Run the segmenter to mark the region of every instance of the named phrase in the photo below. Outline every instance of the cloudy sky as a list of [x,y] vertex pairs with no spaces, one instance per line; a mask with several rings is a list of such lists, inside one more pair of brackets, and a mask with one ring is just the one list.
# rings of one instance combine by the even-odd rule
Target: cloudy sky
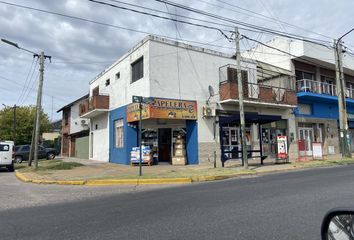
[[[45,72],[43,106],[48,115],[55,120],[61,117],[56,111],[71,101],[87,93],[89,81],[148,34],[154,34],[209,44],[200,46],[231,53],[234,43],[230,43],[217,31],[188,25],[174,22],[83,0],[0,0],[0,37],[17,43],[22,47],[37,52],[44,51],[46,55],[52,56],[52,62],[46,61],[45,66]],[[249,1],[235,0],[171,0],[184,5],[240,21],[285,32],[327,41],[340,36],[354,27],[352,11],[354,7],[354,0],[253,0]],[[38,79],[38,66],[32,55],[8,45],[0,42],[0,105],[24,105],[35,104]],[[217,20],[179,9],[154,0],[100,0],[100,1],[168,17],[172,15],[122,4],[127,3],[167,12],[205,20],[217,23]],[[77,19],[41,12],[31,9],[10,5],[5,3],[14,4],[71,16],[97,22],[111,25],[111,27]],[[265,42],[275,36],[241,30],[241,33]],[[354,50],[354,32],[345,38],[346,44]],[[246,50],[255,44],[242,39],[241,48]],[[202,23],[206,25],[213,26],[228,31],[232,30],[229,26],[213,25],[209,23]],[[223,25],[233,25],[224,21]],[[196,22],[196,20],[187,19],[186,21]],[[135,31],[130,31],[122,28],[128,28]],[[200,43],[189,43],[196,45]]]

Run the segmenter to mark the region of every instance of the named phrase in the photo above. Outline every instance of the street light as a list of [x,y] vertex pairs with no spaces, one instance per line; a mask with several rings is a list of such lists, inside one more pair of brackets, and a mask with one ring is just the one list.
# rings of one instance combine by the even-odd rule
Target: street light
[[32,54],[36,56],[38,56],[38,54],[30,50],[20,47],[18,44],[5,39],[1,38],[1,41],[7,44],[15,47],[21,50],[23,50]]

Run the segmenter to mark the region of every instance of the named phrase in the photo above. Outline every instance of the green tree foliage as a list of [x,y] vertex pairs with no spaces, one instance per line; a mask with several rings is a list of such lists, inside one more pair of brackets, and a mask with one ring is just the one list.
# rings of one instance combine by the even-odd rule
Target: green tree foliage
[[[16,145],[26,144],[30,144],[32,138],[32,134],[34,122],[35,114],[35,106],[18,106],[16,110],[16,123],[17,121],[16,130]],[[13,140],[13,108],[7,107],[0,110],[0,140]],[[40,117],[41,124],[40,133],[46,132],[50,130],[51,126],[48,115],[41,111],[41,119]]]

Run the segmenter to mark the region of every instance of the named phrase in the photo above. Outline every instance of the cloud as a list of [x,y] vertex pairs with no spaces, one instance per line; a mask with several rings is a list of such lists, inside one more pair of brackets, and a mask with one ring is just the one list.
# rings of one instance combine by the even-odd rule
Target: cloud
[[[51,55],[53,63],[46,62],[43,103],[45,110],[50,115],[64,105],[88,92],[88,83],[96,75],[126,52],[146,35],[129,31],[95,24],[6,5],[0,3],[0,37],[16,42],[23,47],[37,51],[44,51],[47,55]],[[325,0],[320,3],[316,0],[299,1],[283,0],[234,1],[222,0],[197,0],[193,1],[181,0],[177,2],[186,5],[222,16],[258,25],[311,37],[329,40],[344,33],[352,27],[351,17],[351,11],[354,7],[354,2],[349,0],[343,1]],[[178,23],[179,34],[176,31],[176,26],[174,22],[104,6],[84,0],[66,0],[58,1],[36,0],[29,1],[19,0],[8,0],[9,2],[43,9],[51,11],[148,32],[154,34],[169,36],[173,38],[180,34],[182,38],[225,46],[233,48],[233,44],[224,39],[219,32]],[[0,102],[8,105],[21,104],[20,98],[24,99],[23,104],[34,104],[36,96],[37,69],[33,75],[32,81],[26,80],[32,61],[32,55],[4,44],[0,44]],[[125,2],[162,10],[183,15],[215,22],[215,19],[172,7],[155,1],[135,1],[121,0]],[[275,18],[330,37],[328,38],[274,21]],[[243,31],[243,33],[264,41],[269,39],[273,36]],[[270,20],[250,12],[245,11],[235,6],[241,7],[260,14],[274,18]],[[346,43],[354,42],[354,33],[346,38]],[[22,89],[32,89],[26,85],[34,86],[26,99],[27,92],[23,93]],[[232,49],[213,48],[222,51],[233,52]],[[253,43],[248,44],[244,42],[242,48],[251,47]],[[104,0],[113,4],[122,5],[109,0]],[[57,113],[54,118],[61,117]],[[11,80],[4,80],[1,76]]]

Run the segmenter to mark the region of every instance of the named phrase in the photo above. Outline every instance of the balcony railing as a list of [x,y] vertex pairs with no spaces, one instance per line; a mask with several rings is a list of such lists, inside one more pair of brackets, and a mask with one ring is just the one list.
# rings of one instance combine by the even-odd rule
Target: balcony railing
[[[306,79],[301,79],[303,80],[297,80],[296,84],[297,88],[297,92],[309,92],[313,93],[322,94],[333,96],[337,96],[336,85],[318,81]],[[345,90],[345,94],[346,98],[354,98],[354,88],[350,88],[346,87]]]
[[107,95],[95,95],[97,96],[93,96],[81,103],[79,107],[79,115],[81,116],[89,112],[96,110],[105,110],[109,109],[109,96]]
[[[267,85],[252,83],[243,83],[243,91],[244,99],[255,102],[275,104],[297,105],[297,101],[296,92],[293,90],[285,88]],[[237,82],[233,81],[225,81],[220,83],[220,89],[219,87],[220,95],[220,101],[231,99],[238,99],[239,97],[238,90],[238,86]]]
[[336,96],[336,85],[323,82],[316,81],[307,79],[303,79],[301,80],[297,80],[296,84],[298,93],[299,92],[308,92],[320,94],[324,94],[334,96]]

